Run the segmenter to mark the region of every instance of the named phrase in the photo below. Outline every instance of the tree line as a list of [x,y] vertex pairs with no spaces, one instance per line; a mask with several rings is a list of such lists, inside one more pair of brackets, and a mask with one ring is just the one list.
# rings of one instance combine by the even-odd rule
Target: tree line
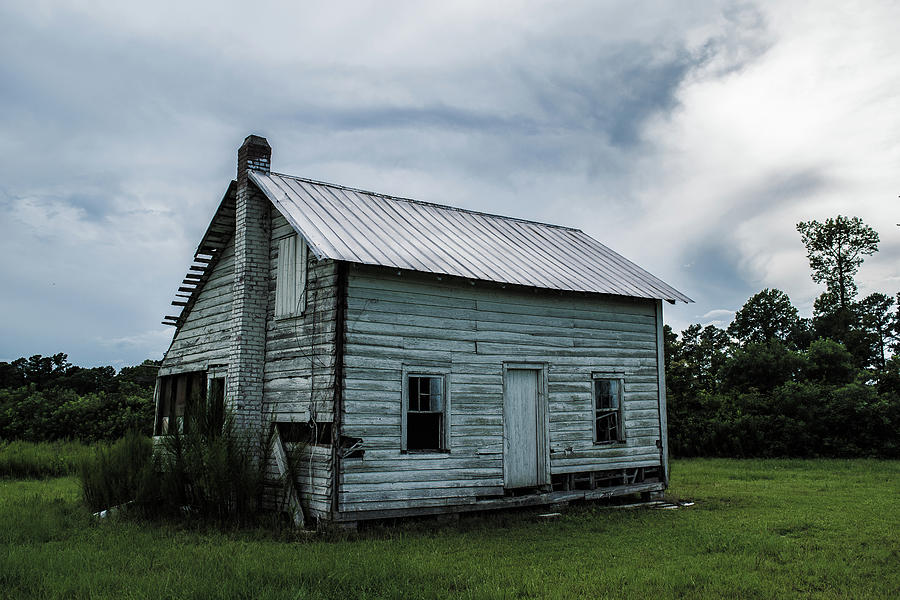
[[677,335],[667,325],[664,333],[670,446],[674,456],[734,456],[739,457],[812,456],[845,457],[855,456],[900,457],[900,294],[893,296],[877,292],[859,299],[855,277],[865,257],[878,252],[879,234],[856,217],[839,217],[798,223],[797,229],[806,248],[813,281],[826,284],[824,292],[815,300],[811,319],[801,317],[785,291],[767,288],[750,297],[726,328],[693,324]]
[[118,372],[111,366],[87,368],[71,365],[65,352],[49,356],[37,355],[8,362],[0,362],[0,440],[50,441],[60,439],[75,439],[87,442],[118,439],[133,430],[149,435],[152,429],[154,412],[153,393],[159,361],[145,360],[141,365],[123,368]]

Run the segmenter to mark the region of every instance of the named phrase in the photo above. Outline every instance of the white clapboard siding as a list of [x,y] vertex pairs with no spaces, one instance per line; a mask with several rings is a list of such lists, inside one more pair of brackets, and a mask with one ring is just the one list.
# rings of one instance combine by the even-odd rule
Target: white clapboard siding
[[[274,422],[332,422],[333,416],[335,380],[334,369],[335,363],[336,269],[334,261],[318,261],[308,252],[302,238],[293,234],[293,229],[277,211],[273,211],[269,262],[270,280],[266,335],[266,357],[263,378],[263,410]],[[300,451],[296,466],[296,486],[302,505],[308,516],[329,519],[331,512],[333,477],[331,447],[307,446]],[[283,253],[293,253],[290,261]],[[297,260],[305,262],[305,268],[297,264]]]
[[[312,418],[322,422],[333,420],[336,289],[336,269],[334,261],[317,261],[313,255],[299,251],[290,243],[288,250],[305,259],[307,264],[306,269],[288,269],[288,286],[297,287],[296,276],[305,277],[305,309],[288,318],[275,317],[278,303],[288,301],[277,296],[285,281],[278,281],[286,267],[281,252],[286,246],[283,240],[290,239],[302,243],[302,238],[290,235],[293,231],[281,215],[274,211],[272,222],[272,241],[270,247],[270,292],[266,339],[266,360],[264,374],[264,409],[280,421],[304,422]],[[300,302],[297,296],[289,302]]]
[[[469,283],[456,279],[352,265],[349,272],[345,356],[343,435],[363,438],[364,457],[343,460],[338,495],[342,519],[359,512],[472,505],[480,497],[503,494],[503,361],[547,363],[548,418],[551,474],[660,465],[659,428],[656,313],[654,301],[543,292]],[[402,375],[404,366],[451,370],[450,453],[441,454],[404,454],[400,452]],[[625,382],[624,405],[625,443],[598,446],[593,441],[592,372],[620,373]]]
[[185,372],[206,370],[209,364],[226,363],[230,344],[231,327],[230,323],[234,275],[234,246],[232,238],[224,248],[221,255],[182,326],[178,331],[165,357],[159,375],[165,375],[172,372]]

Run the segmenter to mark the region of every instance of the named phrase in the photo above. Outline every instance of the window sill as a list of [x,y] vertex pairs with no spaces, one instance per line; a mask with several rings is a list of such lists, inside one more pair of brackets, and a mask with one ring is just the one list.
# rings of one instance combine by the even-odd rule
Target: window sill
[[300,313],[295,313],[283,315],[278,315],[274,316],[274,321],[285,321],[302,318],[305,314],[305,311]]
[[593,444],[595,446],[627,446],[627,440],[614,440],[612,441],[594,441]]
[[415,449],[411,450],[400,450],[400,454],[417,455],[431,455],[446,456],[450,454],[450,450],[446,449]]

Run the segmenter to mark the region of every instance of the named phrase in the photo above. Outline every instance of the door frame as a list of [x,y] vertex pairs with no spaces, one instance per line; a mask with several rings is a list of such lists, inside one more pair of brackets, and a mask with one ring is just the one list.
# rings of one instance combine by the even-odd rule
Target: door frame
[[549,403],[547,378],[548,364],[544,362],[503,361],[502,366],[502,383],[503,402],[501,407],[503,427],[503,453],[503,481],[505,489],[507,480],[506,469],[506,455],[507,423],[505,411],[506,399],[507,375],[508,370],[529,370],[536,371],[538,378],[537,385],[536,414],[537,448],[542,451],[537,461],[537,478],[538,486],[549,486],[551,482],[550,471]]

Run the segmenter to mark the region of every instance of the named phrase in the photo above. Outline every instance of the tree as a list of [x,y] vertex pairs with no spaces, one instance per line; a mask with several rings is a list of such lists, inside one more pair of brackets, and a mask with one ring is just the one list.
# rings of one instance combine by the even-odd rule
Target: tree
[[782,341],[776,338],[771,338],[764,342],[749,342],[742,347],[735,350],[732,356],[727,359],[722,370],[722,388],[727,391],[734,390],[745,392],[755,390],[769,394],[777,387],[796,379],[804,366],[804,359],[802,355],[789,349]]
[[704,390],[714,390],[718,384],[720,372],[726,358],[730,339],[725,331],[713,325],[703,327],[699,324],[694,324],[682,331],[680,351],[678,358],[687,365],[694,385]]
[[895,310],[892,318],[891,327],[891,337],[892,343],[890,344],[890,348],[895,355],[900,354],[900,292],[896,296]]
[[886,351],[889,344],[894,335],[894,315],[892,311],[894,307],[894,298],[877,292],[866,297],[857,304],[857,311],[859,315],[861,324],[872,346],[872,353],[880,369],[884,369],[886,364]]
[[849,383],[854,379],[856,372],[853,362],[853,356],[839,343],[829,339],[820,339],[813,342],[806,353],[806,378],[811,381],[834,385],[841,385]]
[[753,343],[763,344],[773,339],[777,339],[783,342],[787,341],[797,333],[800,323],[798,311],[792,304],[787,294],[780,290],[766,288],[751,297],[735,315],[734,319],[727,329],[728,333],[739,340],[742,344]]
[[874,254],[878,248],[879,237],[877,232],[866,224],[858,217],[845,217],[840,215],[835,218],[829,218],[823,223],[816,221],[801,222],[797,224],[797,229],[806,248],[813,281],[817,283],[825,283],[829,290],[835,294],[839,306],[842,311],[848,311],[857,290],[854,277],[866,256]]

